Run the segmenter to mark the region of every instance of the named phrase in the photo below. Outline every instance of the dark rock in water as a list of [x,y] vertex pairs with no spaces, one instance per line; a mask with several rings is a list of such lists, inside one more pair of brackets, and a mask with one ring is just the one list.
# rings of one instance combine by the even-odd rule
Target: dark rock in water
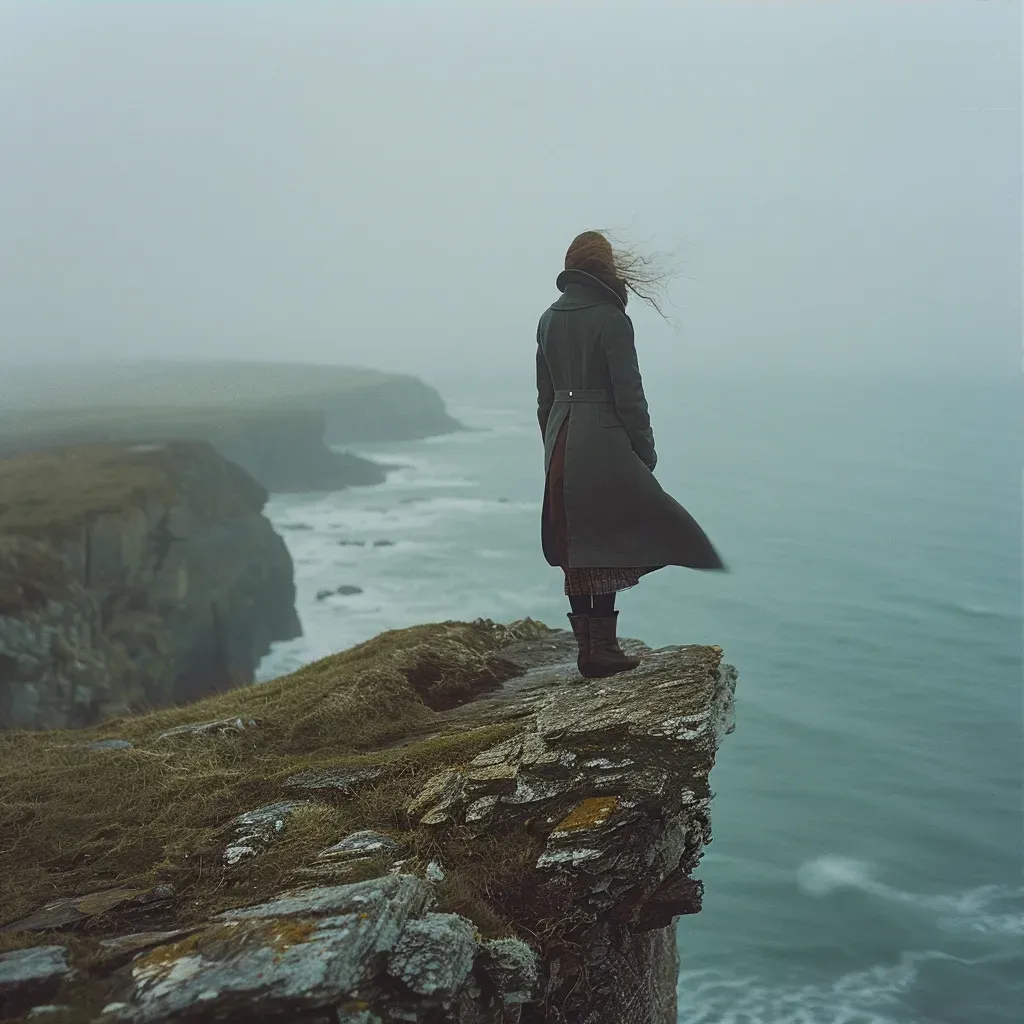
[[283,531],[308,531],[313,529],[311,525],[304,523],[285,523],[283,524],[279,524],[277,528]]
[[342,585],[334,589],[324,589],[317,591],[316,598],[319,602],[329,597],[337,595],[344,596],[359,594],[363,592],[362,588],[354,585]]
[[342,546],[365,546],[367,542],[363,540],[340,539],[337,543]]
[[376,540],[372,543],[374,547],[387,547],[394,546],[395,542],[391,540],[384,539],[380,540]]
[[7,1018],[23,1013],[34,1005],[53,996],[62,981],[74,973],[68,962],[68,949],[63,946],[51,945],[22,949],[0,954],[0,1016]]
[[110,750],[133,749],[134,745],[130,742],[122,739],[105,739],[92,742],[86,745],[86,749],[95,750]]

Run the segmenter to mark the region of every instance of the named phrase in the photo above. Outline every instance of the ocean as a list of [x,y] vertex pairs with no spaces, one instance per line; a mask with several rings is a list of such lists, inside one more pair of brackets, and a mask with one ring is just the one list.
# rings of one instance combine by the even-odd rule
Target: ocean
[[[1024,884],[1022,880],[1022,438],[1019,382],[858,376],[814,379],[770,375],[657,373],[647,387],[659,453],[658,477],[706,529],[730,566],[728,575],[665,568],[619,598],[621,632],[656,646],[677,643],[719,644],[739,672],[736,732],[725,740],[712,776],[714,839],[697,874],[706,884],[704,911],[680,922],[679,1020],[688,1024],[999,1024],[1024,1019]],[[560,574],[540,554],[541,443],[529,378],[518,380],[437,382],[453,413],[474,430],[416,442],[362,445],[357,452],[398,466],[383,485],[331,494],[274,496],[266,510],[294,554],[303,638],[275,647],[259,669],[268,679],[390,628],[442,619],[537,619],[565,626]],[[318,592],[347,586],[361,591],[318,598]]]

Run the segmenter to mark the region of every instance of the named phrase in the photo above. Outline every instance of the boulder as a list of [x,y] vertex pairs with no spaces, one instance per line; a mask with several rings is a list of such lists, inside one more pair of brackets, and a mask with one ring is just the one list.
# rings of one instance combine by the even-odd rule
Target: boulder
[[59,987],[61,982],[73,974],[68,961],[68,950],[65,946],[51,945],[33,947],[0,954],[0,1018],[13,1017],[52,997]]

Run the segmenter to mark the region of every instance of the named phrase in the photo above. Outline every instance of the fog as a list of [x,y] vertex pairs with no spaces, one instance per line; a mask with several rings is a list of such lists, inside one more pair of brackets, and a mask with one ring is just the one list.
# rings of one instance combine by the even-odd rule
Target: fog
[[983,372],[1004,375],[1019,372],[1021,285],[1021,12],[1010,0],[965,2],[419,3],[22,3],[0,5],[0,366],[99,358],[254,358],[350,363],[420,373],[430,380],[479,372],[531,375],[535,329],[570,239],[583,228],[608,228],[649,248],[673,248],[683,262],[666,321],[631,304],[645,374],[687,369]]

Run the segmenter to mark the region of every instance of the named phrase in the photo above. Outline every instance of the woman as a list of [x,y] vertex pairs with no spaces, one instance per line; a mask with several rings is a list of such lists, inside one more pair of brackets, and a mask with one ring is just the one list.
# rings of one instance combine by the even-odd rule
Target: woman
[[562,296],[541,315],[537,338],[538,418],[545,445],[546,486],[542,515],[542,548],[549,564],[562,567],[571,610],[568,616],[579,648],[577,666],[584,677],[601,677],[636,668],[641,659],[624,654],[616,638],[615,592],[635,586],[643,575],[669,564],[724,571],[724,564],[700,526],[659,484],[652,474],[658,460],[635,349],[632,322],[625,312],[629,290],[657,306],[645,285],[652,283],[643,261],[616,251],[602,233],[588,230],[571,243],[556,284]]

